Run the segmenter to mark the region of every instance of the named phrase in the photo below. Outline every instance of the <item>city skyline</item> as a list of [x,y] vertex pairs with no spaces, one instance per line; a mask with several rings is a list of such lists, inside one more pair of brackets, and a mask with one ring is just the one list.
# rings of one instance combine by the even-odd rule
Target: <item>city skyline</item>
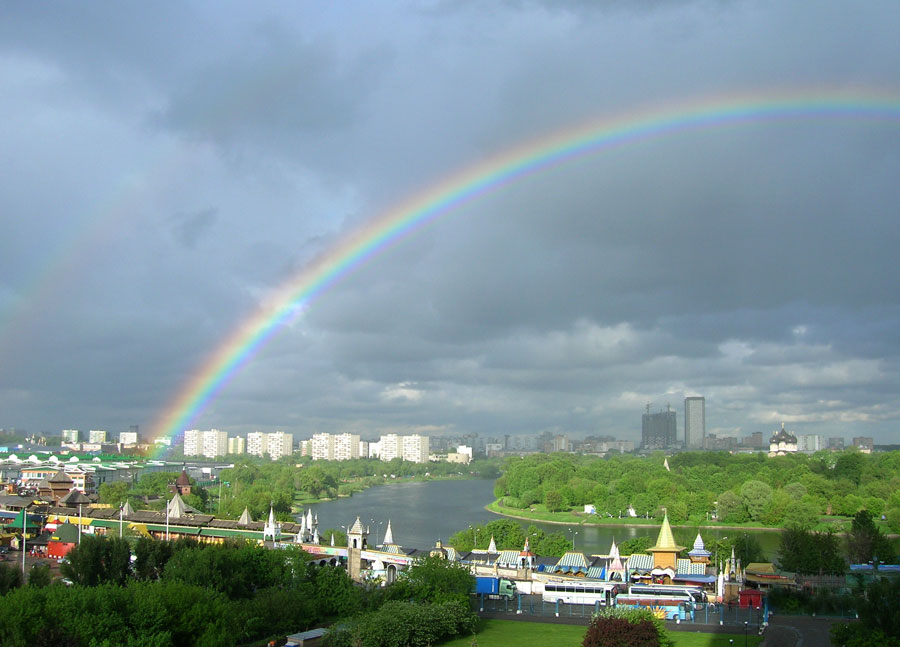
[[513,435],[543,432],[640,438],[639,414],[648,400],[658,407],[701,394],[707,399],[706,432],[721,436],[771,432],[784,422],[796,433],[893,442],[900,417],[900,304],[894,284],[900,231],[894,221],[900,163],[900,49],[892,32],[900,7],[886,3],[857,9],[831,0],[805,7],[684,2],[669,6],[594,6],[589,3],[511,3],[492,8],[438,3],[416,11],[394,2],[362,7],[265,4],[221,8],[195,3],[172,6],[11,7],[0,25],[0,75],[7,99],[0,108],[0,146],[7,170],[0,183],[0,355],[0,426],[40,433],[72,428],[171,434],[175,429],[312,433]]

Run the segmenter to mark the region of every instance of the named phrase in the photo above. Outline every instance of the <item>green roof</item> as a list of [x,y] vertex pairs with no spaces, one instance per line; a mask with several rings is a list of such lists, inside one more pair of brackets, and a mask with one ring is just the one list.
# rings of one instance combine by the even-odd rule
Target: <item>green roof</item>
[[238,530],[214,528],[202,528],[199,534],[203,536],[220,537],[237,537],[262,540],[264,537],[264,533],[258,531]]
[[[21,510],[12,521],[8,524],[7,528],[10,530],[22,529],[23,525],[23,515],[25,515],[25,510]],[[36,523],[29,518],[26,522],[26,528],[38,528],[39,524]]]

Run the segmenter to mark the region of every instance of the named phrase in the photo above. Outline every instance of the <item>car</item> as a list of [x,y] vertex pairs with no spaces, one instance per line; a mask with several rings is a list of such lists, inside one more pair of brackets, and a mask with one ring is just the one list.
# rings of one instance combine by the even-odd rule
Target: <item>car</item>
[[0,546],[0,554],[5,555],[9,553],[9,547],[7,546]]

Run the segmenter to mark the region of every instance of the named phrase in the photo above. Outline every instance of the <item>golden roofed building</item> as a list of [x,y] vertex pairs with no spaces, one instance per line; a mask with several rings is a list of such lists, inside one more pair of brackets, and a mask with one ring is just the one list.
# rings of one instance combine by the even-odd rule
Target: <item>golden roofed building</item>
[[[677,569],[677,556],[685,547],[676,544],[674,538],[666,513],[657,540],[656,545],[646,550],[653,555],[653,574],[662,576],[667,574],[670,579],[673,577]],[[670,574],[664,572],[671,570]]]

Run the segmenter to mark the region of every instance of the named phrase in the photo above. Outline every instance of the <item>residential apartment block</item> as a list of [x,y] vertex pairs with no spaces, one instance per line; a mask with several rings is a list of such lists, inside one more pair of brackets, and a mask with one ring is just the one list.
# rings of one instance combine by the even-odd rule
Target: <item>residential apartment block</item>
[[276,432],[268,433],[266,439],[266,448],[265,452],[270,456],[272,460],[277,460],[285,456],[290,456],[293,452],[293,434],[278,431]]
[[268,455],[273,460],[277,460],[284,456],[293,454],[293,434],[286,433],[282,431],[268,433],[258,432],[248,433],[246,444],[246,453],[262,457]]
[[227,432],[212,429],[207,431],[193,430],[188,430],[184,432],[184,444],[183,451],[185,456],[203,456],[212,459],[226,455],[228,439]]
[[107,442],[107,431],[103,430],[90,430],[88,436],[88,442],[94,444],[102,444]]
[[233,437],[229,437],[227,443],[227,454],[244,454],[246,451],[246,439],[241,436],[235,436]]

